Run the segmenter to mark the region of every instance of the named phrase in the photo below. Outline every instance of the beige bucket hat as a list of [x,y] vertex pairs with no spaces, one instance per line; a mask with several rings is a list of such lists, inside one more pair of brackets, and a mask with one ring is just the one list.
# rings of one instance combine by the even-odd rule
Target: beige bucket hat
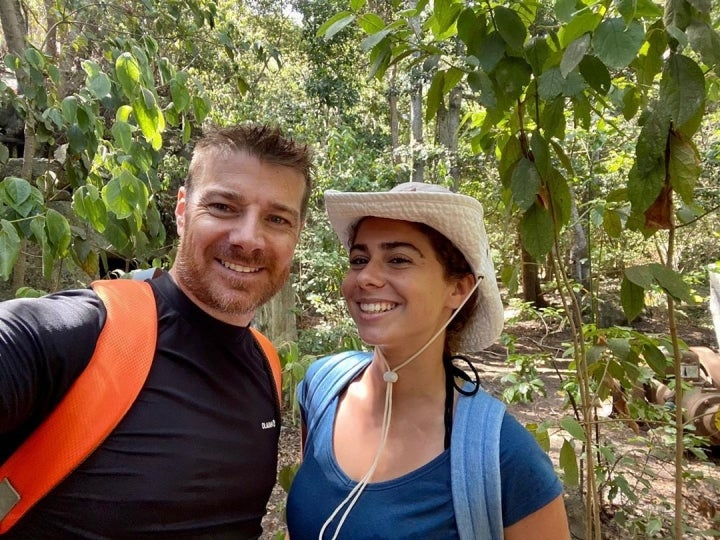
[[344,192],[329,190],[325,192],[325,203],[331,224],[345,248],[349,250],[349,238],[353,227],[361,218],[370,216],[423,223],[435,229],[451,241],[464,255],[477,277],[482,279],[478,289],[478,302],[475,310],[462,331],[450,345],[452,352],[474,352],[485,348],[494,343],[500,335],[504,321],[504,311],[498,288],[483,219],[484,214],[482,205],[475,198],[451,192],[442,186],[417,182],[407,182],[396,186],[387,192]]

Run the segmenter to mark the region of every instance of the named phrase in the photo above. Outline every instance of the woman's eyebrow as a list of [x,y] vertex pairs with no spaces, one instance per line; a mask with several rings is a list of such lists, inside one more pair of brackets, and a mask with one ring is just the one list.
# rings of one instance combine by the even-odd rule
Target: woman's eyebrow
[[[388,251],[393,249],[402,248],[407,248],[412,250],[417,253],[420,257],[424,258],[423,254],[416,246],[411,243],[399,241],[392,242],[385,242],[380,244],[381,250]],[[366,244],[356,243],[350,246],[350,251],[357,250],[367,252],[369,247]]]

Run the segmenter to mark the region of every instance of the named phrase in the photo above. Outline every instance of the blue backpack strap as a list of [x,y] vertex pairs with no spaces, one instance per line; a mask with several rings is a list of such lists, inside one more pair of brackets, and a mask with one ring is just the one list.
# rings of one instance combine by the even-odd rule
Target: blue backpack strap
[[298,390],[299,399],[303,413],[303,419],[306,423],[308,439],[312,432],[318,419],[333,400],[347,384],[355,378],[372,360],[372,353],[357,351],[348,351],[320,358],[311,364]]
[[[503,533],[500,464],[500,433],[506,405],[481,390],[473,396],[460,396],[457,404],[451,442],[451,479],[453,503],[460,540],[502,540]],[[469,391],[470,383],[466,383]]]

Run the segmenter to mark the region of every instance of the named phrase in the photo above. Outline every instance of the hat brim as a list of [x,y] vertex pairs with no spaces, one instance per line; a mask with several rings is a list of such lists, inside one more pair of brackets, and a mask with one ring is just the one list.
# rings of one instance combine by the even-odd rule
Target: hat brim
[[426,224],[444,235],[461,251],[479,279],[477,307],[462,331],[450,345],[454,352],[471,352],[483,349],[495,342],[501,333],[504,320],[504,312],[498,288],[483,219],[483,209],[479,201],[471,197],[447,191],[399,191],[360,193],[329,190],[325,192],[325,203],[331,225],[347,250],[353,226],[363,217],[378,217]]

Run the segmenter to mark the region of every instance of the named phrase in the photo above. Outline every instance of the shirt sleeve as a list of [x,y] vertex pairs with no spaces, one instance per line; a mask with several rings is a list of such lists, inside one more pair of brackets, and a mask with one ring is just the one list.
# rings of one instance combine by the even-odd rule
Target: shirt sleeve
[[8,300],[0,304],[0,462],[12,452],[13,440],[23,440],[52,409],[59,401],[72,383],[87,364],[95,348],[97,338],[105,322],[106,312],[101,300],[92,290],[74,290],[49,295],[41,298]]
[[507,528],[548,504],[563,492],[563,487],[546,452],[542,450],[531,433],[527,430],[510,414],[506,413],[502,424],[500,438],[500,454],[502,492],[503,526]]

